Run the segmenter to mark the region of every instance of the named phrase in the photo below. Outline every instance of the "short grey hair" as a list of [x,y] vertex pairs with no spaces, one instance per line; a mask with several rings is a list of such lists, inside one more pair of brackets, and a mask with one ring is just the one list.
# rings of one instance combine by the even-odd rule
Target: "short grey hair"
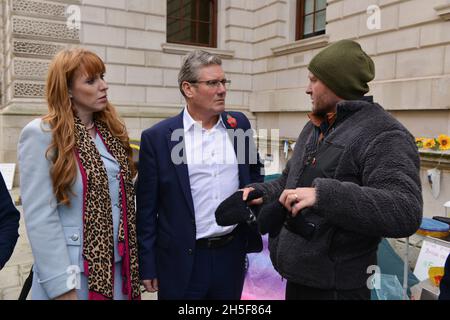
[[183,60],[183,63],[178,75],[178,80],[179,88],[183,96],[186,97],[182,89],[182,84],[184,81],[189,82],[198,81],[198,71],[203,67],[211,65],[217,65],[221,66],[222,62],[221,58],[206,51],[202,50],[195,50],[186,55]]

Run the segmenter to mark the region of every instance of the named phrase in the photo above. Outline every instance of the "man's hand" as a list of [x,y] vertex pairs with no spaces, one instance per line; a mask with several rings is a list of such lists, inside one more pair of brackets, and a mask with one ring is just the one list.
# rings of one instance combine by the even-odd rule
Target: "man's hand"
[[298,213],[299,211],[303,209],[308,207],[312,207],[316,202],[316,192],[315,188],[297,188],[295,189],[288,189],[284,190],[279,199],[279,201],[291,214],[294,218]]
[[158,291],[158,281],[155,277],[155,279],[146,280],[142,280],[142,284],[143,284],[147,292],[153,292],[151,293]]
[[[249,193],[254,190],[256,190],[252,187],[247,187],[249,188],[238,189],[241,191],[243,191],[243,201],[246,201]],[[255,205],[260,205],[263,203],[263,199],[261,196],[260,198],[254,199],[248,202],[248,205],[252,206]]]
[[78,295],[77,297],[76,290],[74,289],[61,295],[53,299],[56,300],[78,300]]

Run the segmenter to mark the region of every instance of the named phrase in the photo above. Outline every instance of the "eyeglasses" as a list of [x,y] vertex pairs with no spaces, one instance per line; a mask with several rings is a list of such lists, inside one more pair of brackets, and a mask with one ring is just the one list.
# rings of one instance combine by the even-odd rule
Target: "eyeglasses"
[[223,79],[221,80],[215,80],[197,81],[191,81],[188,83],[205,83],[208,87],[213,88],[219,88],[221,83],[225,88],[228,88],[230,86],[231,82],[231,80]]

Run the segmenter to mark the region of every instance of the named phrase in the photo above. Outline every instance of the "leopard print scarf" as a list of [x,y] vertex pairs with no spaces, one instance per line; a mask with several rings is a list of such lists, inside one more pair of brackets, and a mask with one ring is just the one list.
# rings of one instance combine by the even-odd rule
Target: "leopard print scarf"
[[[104,164],[92,138],[79,118],[75,117],[76,158],[83,177],[83,253],[85,274],[88,278],[89,299],[113,299],[114,287],[114,248],[112,210],[107,173]],[[121,185],[119,195],[120,211],[120,221],[118,238],[119,246],[119,252],[122,257],[122,291],[131,299],[140,299],[140,287],[138,269],[135,204],[134,200],[135,194],[127,154],[119,138],[112,135],[107,126],[103,122],[95,120],[96,129],[108,150],[120,165]]]

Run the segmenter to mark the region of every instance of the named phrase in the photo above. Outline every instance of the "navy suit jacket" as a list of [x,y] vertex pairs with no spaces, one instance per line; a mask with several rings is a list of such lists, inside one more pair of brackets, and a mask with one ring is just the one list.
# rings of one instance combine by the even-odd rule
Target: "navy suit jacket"
[[14,205],[11,198],[4,181],[0,173],[0,270],[4,266],[12,254],[18,237],[18,233],[20,214]]
[[444,269],[444,275],[440,283],[440,291],[439,300],[450,300],[450,255],[449,255],[446,260],[445,266]]
[[[193,266],[196,235],[195,215],[189,180],[188,167],[185,161],[180,164],[174,164],[171,159],[172,151],[178,152],[175,148],[182,141],[183,137],[176,141],[171,141],[172,132],[177,129],[183,130],[183,111],[177,116],[164,120],[143,132],[141,138],[139,157],[139,173],[137,185],[137,229],[139,252],[140,275],[143,280],[158,278],[159,282],[159,290],[161,295],[173,299],[180,299],[186,290]],[[244,164],[238,164],[239,174],[239,183],[240,189],[250,183],[263,181],[261,170],[262,166],[257,155],[257,162],[251,165],[247,160]],[[245,224],[247,236],[247,252],[258,252],[262,250],[262,241],[258,231]],[[233,129],[227,121],[227,114],[236,119],[237,125],[236,129],[250,130],[250,124],[245,115],[239,112],[224,112],[221,116],[228,129]],[[245,152],[249,161],[248,155],[252,152],[257,153],[253,139],[246,139]],[[236,153],[236,138],[234,144]]]

